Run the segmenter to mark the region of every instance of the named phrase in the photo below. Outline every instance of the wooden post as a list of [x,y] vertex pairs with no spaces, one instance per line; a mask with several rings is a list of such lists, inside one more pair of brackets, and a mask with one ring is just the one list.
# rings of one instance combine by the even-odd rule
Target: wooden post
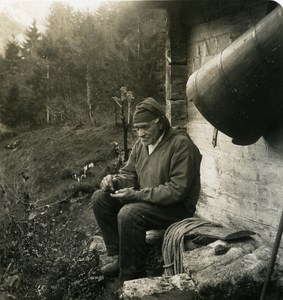
[[283,228],[283,211],[282,209],[280,221],[279,223],[277,232],[274,244],[273,246],[271,258],[269,263],[267,271],[263,288],[260,298],[260,300],[264,300],[269,282],[274,269],[275,264],[277,255],[281,240],[282,236]]
[[121,93],[121,116],[123,128],[124,140],[124,161],[128,160],[128,151],[127,140],[127,136],[128,126],[126,121],[125,110],[124,111],[125,105],[125,101],[124,96],[122,90]]
[[50,123],[50,108],[49,104],[50,106],[49,93],[49,78],[50,80],[49,64],[47,57],[46,60],[46,77],[47,81],[46,84],[47,96],[46,103],[47,101],[46,106],[46,122],[49,123]]
[[92,101],[91,81],[89,66],[87,63],[86,68],[86,92],[88,109],[89,119],[92,125],[95,125],[95,122],[92,111],[93,110]]

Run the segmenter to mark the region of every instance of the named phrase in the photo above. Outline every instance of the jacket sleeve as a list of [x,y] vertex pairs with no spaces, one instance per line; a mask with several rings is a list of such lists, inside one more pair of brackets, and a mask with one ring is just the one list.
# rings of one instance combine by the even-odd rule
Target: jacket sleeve
[[155,187],[148,187],[144,188],[137,192],[137,199],[141,201],[150,202],[163,206],[174,205],[183,201],[184,201],[191,186],[196,176],[199,176],[199,169],[201,156],[195,145],[187,138],[186,138],[176,140],[171,158],[169,172],[169,180],[163,184]]
[[117,187],[118,189],[134,187],[135,189],[139,188],[138,185],[137,175],[135,167],[135,162],[134,164],[136,153],[136,146],[135,144],[131,152],[128,160],[125,166],[119,170],[119,173],[114,176],[117,181]]

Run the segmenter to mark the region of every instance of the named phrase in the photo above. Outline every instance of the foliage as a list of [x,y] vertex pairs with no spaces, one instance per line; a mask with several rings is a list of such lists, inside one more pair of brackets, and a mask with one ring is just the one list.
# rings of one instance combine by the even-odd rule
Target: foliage
[[[34,126],[60,122],[77,124],[82,122],[93,124],[99,124],[99,120],[104,114],[109,113],[109,108],[114,106],[111,96],[117,96],[120,87],[126,84],[134,93],[137,101],[146,96],[152,96],[158,99],[163,96],[164,83],[164,49],[165,39],[164,30],[165,26],[164,14],[156,10],[141,10],[134,2],[106,3],[94,12],[85,12],[75,11],[71,6],[56,1],[51,7],[47,19],[45,32],[39,32],[35,21],[27,28],[25,41],[20,45],[16,39],[12,38],[6,45],[5,57],[1,60],[0,81],[1,88],[0,97],[0,117],[6,124],[12,126],[25,125]],[[12,92],[15,92],[15,84],[17,84],[19,93],[11,102]],[[20,114],[22,118],[16,118]]]
[[5,113],[2,118],[5,123],[10,126],[16,125],[15,124],[20,116],[20,111],[18,108],[20,104],[19,101],[19,88],[17,84],[15,84],[9,89],[8,93],[6,101],[7,101],[6,105],[5,106]]
[[[98,268],[98,253],[85,250],[87,238],[84,234],[75,230],[71,225],[72,220],[65,216],[65,222],[58,223],[58,215],[50,208],[46,208],[37,214],[31,214],[30,219],[20,223],[13,220],[6,229],[5,236],[6,251],[7,255],[2,263],[7,266],[5,273],[2,279],[4,282],[1,286],[2,290],[7,292],[19,299],[23,299],[23,295],[27,299],[93,299],[102,292],[103,284],[102,278]],[[11,283],[11,279],[17,276],[17,281]]]
[[12,39],[8,41],[8,42],[5,49],[5,61],[7,65],[7,70],[11,72],[12,73],[14,73],[17,68],[17,65],[21,57],[20,56],[20,48],[19,44],[15,38],[16,37],[12,36]]
[[36,57],[37,53],[36,53],[41,36],[40,32],[38,30],[36,23],[36,21],[34,20],[31,26],[25,31],[26,39],[23,43],[22,48],[23,55],[25,58],[32,57]]
[[0,158],[1,162],[0,175],[0,246],[0,299],[4,295],[18,299],[81,299],[96,299],[100,293],[104,293],[104,283],[98,269],[98,256],[96,252],[90,252],[90,245],[94,235],[99,234],[92,212],[90,197],[94,190],[98,188],[101,178],[107,174],[117,172],[117,163],[121,141],[121,128],[113,124],[97,128],[81,127],[77,129],[64,126],[51,126],[47,128],[23,133],[0,142]]

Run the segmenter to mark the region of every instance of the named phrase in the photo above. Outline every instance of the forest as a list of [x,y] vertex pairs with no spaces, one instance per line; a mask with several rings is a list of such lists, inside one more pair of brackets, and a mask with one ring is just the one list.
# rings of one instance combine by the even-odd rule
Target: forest
[[113,115],[116,106],[112,97],[120,97],[120,89],[125,86],[136,103],[144,97],[152,96],[159,100],[164,100],[164,72],[165,20],[164,12],[152,9],[142,9],[136,2],[106,2],[95,11],[77,11],[67,4],[56,2],[51,5],[49,14],[46,19],[45,31],[40,33],[35,20],[25,32],[25,40],[20,42],[13,36],[6,44],[4,57],[0,57],[0,119],[2,123],[10,127],[21,127],[34,128],[51,123],[68,123],[97,125],[100,119],[109,113],[109,108],[113,109]]

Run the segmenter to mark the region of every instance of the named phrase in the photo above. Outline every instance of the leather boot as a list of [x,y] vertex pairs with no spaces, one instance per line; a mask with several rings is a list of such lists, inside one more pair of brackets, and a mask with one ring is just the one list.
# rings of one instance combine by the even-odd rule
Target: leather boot
[[111,277],[115,277],[119,275],[120,268],[119,267],[119,263],[118,259],[113,262],[107,264],[101,268],[101,273],[104,275]]

